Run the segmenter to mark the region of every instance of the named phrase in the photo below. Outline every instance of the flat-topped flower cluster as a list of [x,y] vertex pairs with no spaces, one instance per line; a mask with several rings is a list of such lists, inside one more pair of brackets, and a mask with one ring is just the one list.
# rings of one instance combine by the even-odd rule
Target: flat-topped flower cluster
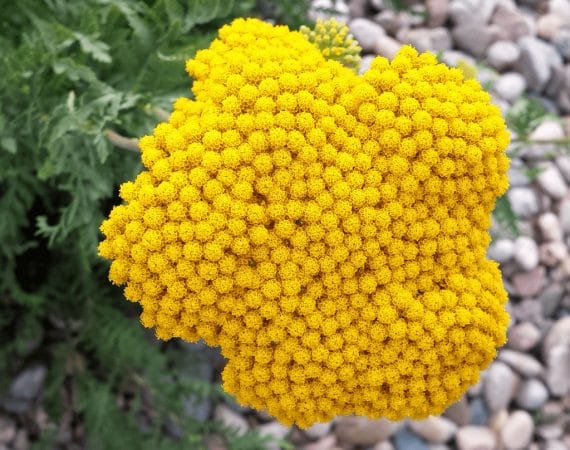
[[404,46],[392,62],[378,56],[363,76],[327,58],[300,33],[252,19],[239,19],[221,29],[216,40],[187,63],[196,99],[178,98],[170,119],[139,141],[145,171],[120,187],[124,204],[116,207],[100,228],[107,238],[99,246],[100,255],[111,260],[110,280],[125,285],[125,297],[142,305],[141,324],[155,328],[158,338],[204,339],[209,345],[219,346],[228,361],[223,373],[224,386],[240,403],[267,411],[282,422],[306,427],[346,413],[393,419],[439,414],[473,384],[504,342],[508,318],[504,306],[507,298],[497,265],[485,258],[491,214],[496,198],[506,190],[508,161],[504,151],[510,139],[500,112],[475,80],[464,81],[462,71],[439,64],[435,56]]

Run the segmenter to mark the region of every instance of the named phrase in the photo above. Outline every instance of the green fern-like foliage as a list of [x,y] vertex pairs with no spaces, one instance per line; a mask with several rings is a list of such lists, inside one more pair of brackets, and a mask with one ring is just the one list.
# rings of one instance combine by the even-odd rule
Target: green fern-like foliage
[[510,130],[515,132],[519,139],[523,140],[527,138],[537,125],[547,117],[547,113],[545,109],[537,99],[525,97],[520,97],[511,108],[506,115],[507,124]]
[[[184,61],[209,43],[220,26],[237,16],[256,14],[254,1],[222,0],[86,0],[78,3],[61,0],[23,0],[3,5],[0,26],[0,64],[3,68],[0,87],[0,268],[0,399],[7,390],[11,379],[30,361],[39,360],[49,368],[43,391],[42,406],[49,414],[51,425],[31,443],[34,448],[53,449],[59,423],[65,415],[85,425],[84,447],[91,449],[135,449],[204,448],[204,438],[213,433],[223,436],[228,443],[238,442],[238,448],[263,448],[267,440],[251,432],[242,437],[214,421],[199,422],[183,414],[182,398],[222,398],[218,384],[176,376],[176,364],[182,353],[177,343],[158,345],[137,322],[138,308],[121,300],[121,292],[106,281],[107,265],[96,256],[100,222],[118,201],[118,186],[141,170],[139,154],[114,147],[104,134],[107,128],[134,137],[149,133],[157,122],[156,109],[170,110],[172,101],[180,95],[190,96],[190,83],[184,70]],[[182,430],[180,441],[169,438],[163,430],[167,422]],[[118,398],[126,392],[130,396],[128,402],[119,406]]]

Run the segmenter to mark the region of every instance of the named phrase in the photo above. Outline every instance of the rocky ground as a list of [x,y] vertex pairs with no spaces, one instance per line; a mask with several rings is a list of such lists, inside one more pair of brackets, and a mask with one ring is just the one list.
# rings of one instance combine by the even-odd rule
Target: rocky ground
[[[304,431],[284,427],[267,416],[235,405],[189,402],[187,412],[199,420],[215,418],[243,431],[251,429],[280,438],[288,438],[296,448],[308,450],[356,449],[379,450],[570,450],[570,253],[570,156],[564,146],[536,142],[568,139],[570,135],[570,49],[570,0],[431,0],[413,3],[391,0],[314,0],[315,14],[322,14],[322,7],[348,23],[351,31],[364,49],[363,68],[367,66],[375,55],[392,57],[403,43],[410,43],[420,50],[438,51],[445,63],[455,65],[462,60],[478,67],[478,77],[491,91],[495,101],[506,113],[523,94],[536,98],[551,115],[528,135],[528,141],[512,160],[508,198],[518,219],[519,235],[511,238],[498,224],[493,229],[494,241],[489,250],[489,257],[500,262],[510,299],[508,306],[512,317],[508,342],[477,385],[443,415],[419,422],[407,421],[396,423],[359,417],[339,417],[333,423],[316,425]],[[12,418],[24,411],[29,422],[40,428],[47,420],[42,408],[32,408],[44,382],[46,367],[30,367],[14,380],[8,395],[2,402],[4,413],[0,413],[0,450],[29,448],[29,426]],[[208,380],[215,379],[223,362],[214,354],[199,366],[195,375]],[[217,438],[208,442],[211,449],[225,448]],[[204,348],[188,345],[188,352],[202,352]],[[528,168],[534,169],[535,177],[528,177]],[[174,436],[180,431],[169,429]]]
[[[410,43],[420,50],[436,51],[447,64],[456,65],[462,60],[478,67],[478,77],[492,93],[495,102],[506,114],[522,95],[536,98],[551,115],[531,131],[527,144],[520,146],[510,171],[511,187],[507,195],[518,219],[519,235],[511,238],[497,223],[493,228],[494,241],[487,255],[500,263],[510,298],[508,306],[512,317],[507,344],[483,376],[481,381],[443,415],[421,422],[392,423],[384,420],[372,421],[362,418],[338,418],[327,434],[323,425],[317,429],[325,435],[304,448],[313,450],[363,448],[378,450],[440,450],[451,449],[470,450],[519,449],[570,450],[570,257],[567,250],[570,240],[570,157],[566,146],[548,145],[536,141],[565,140],[569,134],[570,92],[570,0],[531,0],[515,2],[511,0],[430,0],[415,3],[380,0],[353,0],[346,3],[336,1],[337,17],[346,19],[353,34],[364,49],[364,69],[376,54],[391,58],[402,44]],[[535,169],[536,176],[528,178],[529,168]],[[327,2],[316,0],[316,6],[327,6]]]
[[[391,59],[403,43],[410,43],[420,50],[436,51],[447,64],[456,65],[462,60],[477,67],[478,78],[491,92],[495,102],[506,114],[522,95],[536,99],[550,115],[532,129],[523,144],[513,144],[509,152],[518,154],[511,162],[509,200],[518,219],[519,236],[513,237],[498,224],[493,227],[494,241],[487,255],[500,263],[510,298],[508,307],[512,316],[507,344],[476,385],[443,415],[419,422],[407,421],[396,423],[359,417],[339,417],[333,423],[316,425],[308,430],[288,430],[264,416],[246,415],[226,406],[216,407],[216,416],[244,428],[254,426],[278,436],[288,435],[296,447],[309,450],[356,449],[380,450],[570,450],[570,254],[570,158],[566,147],[539,141],[564,141],[570,134],[570,0],[519,1],[503,0],[430,0],[414,3],[383,0],[359,0],[345,1],[314,0],[314,8],[334,9],[336,17],[346,22],[364,50],[363,71],[377,54]],[[400,12],[394,6],[404,6]]]

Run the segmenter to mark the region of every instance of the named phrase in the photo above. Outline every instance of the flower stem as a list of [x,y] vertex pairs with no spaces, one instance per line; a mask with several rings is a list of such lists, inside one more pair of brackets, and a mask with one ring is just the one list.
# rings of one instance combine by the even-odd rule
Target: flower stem
[[114,131],[109,129],[105,129],[105,134],[108,139],[112,143],[116,146],[123,149],[135,152],[139,152],[140,150],[138,145],[138,141],[137,139],[125,137]]
[[536,140],[528,139],[515,139],[511,140],[511,143],[523,144],[536,145],[570,145],[570,138],[563,138],[561,139],[540,139]]

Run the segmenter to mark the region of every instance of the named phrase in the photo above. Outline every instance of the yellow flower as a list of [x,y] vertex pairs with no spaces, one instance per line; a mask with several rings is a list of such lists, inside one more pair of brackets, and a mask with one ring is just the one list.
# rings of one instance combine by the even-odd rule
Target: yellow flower
[[114,284],[126,284],[125,297],[142,305],[141,324],[155,328],[158,338],[204,339],[209,345],[219,345],[228,363],[222,375],[225,389],[246,405],[266,410],[284,423],[305,427],[346,413],[398,419],[439,414],[476,381],[504,341],[508,317],[504,309],[506,298],[497,264],[483,259],[489,240],[489,219],[496,197],[506,190],[508,132],[498,110],[475,80],[463,81],[462,72],[437,63],[436,57],[404,46],[392,62],[377,56],[363,77],[336,61],[357,67],[356,48],[345,27],[329,20],[301,33],[253,19],[238,19],[221,29],[217,40],[186,63],[196,100],[177,99],[170,120],[139,141],[145,171],[119,189],[125,204],[115,208],[101,226],[105,238],[98,248],[101,256],[112,260],[109,277]]

